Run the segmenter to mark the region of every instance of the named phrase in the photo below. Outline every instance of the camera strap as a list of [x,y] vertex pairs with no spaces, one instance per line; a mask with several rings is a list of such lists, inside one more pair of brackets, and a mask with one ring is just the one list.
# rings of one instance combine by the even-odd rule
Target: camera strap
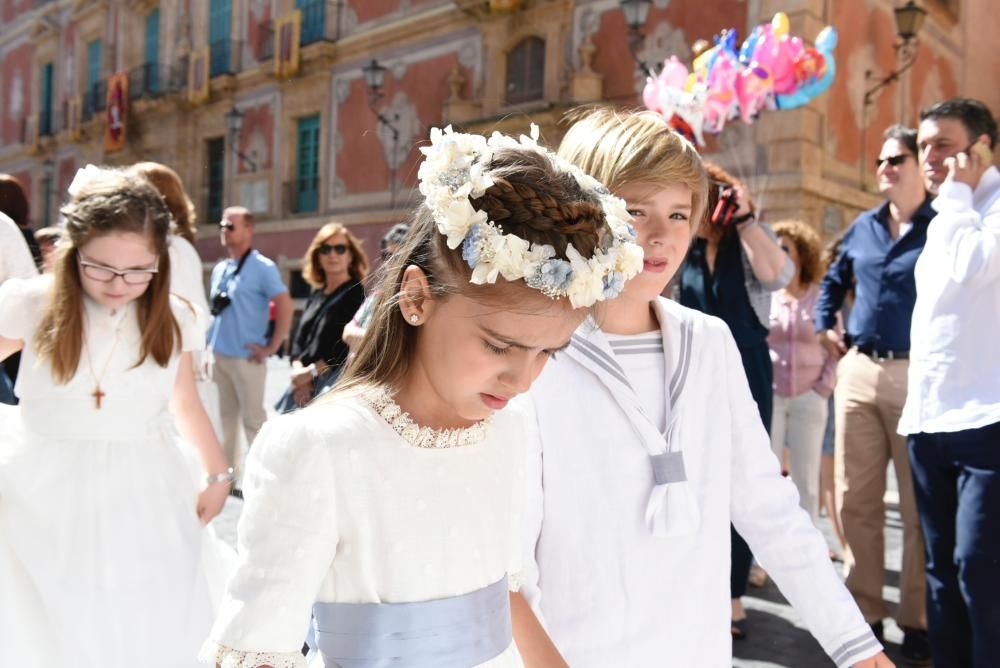
[[228,292],[232,282],[242,269],[249,256],[253,251],[251,247],[243,254],[238,263],[235,272],[225,278],[225,282],[224,285],[220,285],[221,292]]

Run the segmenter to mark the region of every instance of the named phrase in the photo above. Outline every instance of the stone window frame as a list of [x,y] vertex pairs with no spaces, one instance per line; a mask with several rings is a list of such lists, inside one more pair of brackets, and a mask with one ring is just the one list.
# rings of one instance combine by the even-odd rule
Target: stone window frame
[[[504,65],[502,79],[503,85],[502,106],[515,106],[539,102],[545,100],[546,76],[546,68],[548,57],[549,40],[545,34],[531,32],[516,35],[509,43],[508,47],[504,52],[504,57],[502,61]],[[512,96],[511,88],[510,71],[511,61],[518,49],[530,49],[532,44],[536,44],[534,52],[529,51],[526,58],[535,57],[535,62],[525,61],[524,79],[528,79],[532,73],[539,75],[539,86],[535,89],[520,92]],[[521,80],[520,84],[525,87],[529,82]],[[531,71],[534,66],[535,72]]]

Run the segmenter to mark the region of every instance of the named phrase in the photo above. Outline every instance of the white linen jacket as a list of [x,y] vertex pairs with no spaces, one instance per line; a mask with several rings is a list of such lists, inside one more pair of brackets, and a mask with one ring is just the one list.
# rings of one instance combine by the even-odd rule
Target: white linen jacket
[[[737,347],[725,323],[662,298],[654,303],[664,340],[667,374],[669,441],[641,414],[602,332],[589,320],[577,331],[571,348],[550,362],[529,393],[535,408],[537,432],[529,433],[525,557],[529,560],[521,590],[572,667],[731,666],[730,605],[730,519],[833,661],[843,668],[882,650],[830,562],[826,541],[799,506],[796,488],[781,474],[748,386]],[[684,460],[669,473],[655,478],[652,463],[664,450]]]

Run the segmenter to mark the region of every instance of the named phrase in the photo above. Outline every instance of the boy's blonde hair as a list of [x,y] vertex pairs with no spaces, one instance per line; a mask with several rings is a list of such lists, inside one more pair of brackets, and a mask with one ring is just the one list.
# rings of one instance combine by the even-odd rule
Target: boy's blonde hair
[[559,146],[558,154],[604,184],[613,192],[628,183],[647,183],[665,186],[680,184],[692,190],[692,233],[696,230],[704,212],[707,189],[707,176],[700,156],[692,144],[669,127],[660,115],[649,111],[627,111],[604,107],[592,107],[572,112],[565,117],[573,123]]

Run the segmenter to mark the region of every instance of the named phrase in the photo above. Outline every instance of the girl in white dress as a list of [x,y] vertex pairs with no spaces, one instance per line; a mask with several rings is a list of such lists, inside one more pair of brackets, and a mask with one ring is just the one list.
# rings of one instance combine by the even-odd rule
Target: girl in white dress
[[[644,253],[644,269],[616,299],[603,304],[598,320],[585,322],[574,335],[569,349],[545,369],[529,394],[537,411],[538,434],[528,441],[526,542],[538,568],[527,568],[521,591],[534,607],[555,644],[574,668],[617,666],[648,668],[666,666],[731,667],[729,529],[731,521],[839,668],[892,666],[831,565],[825,540],[799,506],[794,484],[782,477],[754,403],[733,337],[723,321],[681,306],[660,296],[683,260],[705,206],[706,174],[695,148],[670,129],[659,115],[599,109],[590,111],[568,130],[559,154],[601,180],[626,201]],[[764,234],[751,224],[739,234]]]
[[[223,508],[231,473],[197,396],[189,351],[200,348],[201,334],[189,305],[169,294],[170,270],[167,242],[171,218],[160,196],[144,178],[94,168],[62,211],[66,223],[54,275],[6,282],[0,289],[0,360],[22,349],[22,364],[16,388],[21,404],[0,414],[0,665],[37,668],[72,666],[83,668],[195,667],[198,648],[213,617],[211,541],[203,526]],[[198,449],[207,479],[199,491],[173,434],[173,424]]]
[[203,657],[224,667],[304,667],[300,649],[313,614],[318,651],[311,665],[359,668],[388,665],[428,668],[511,667],[561,663],[533,617],[512,632],[508,591],[517,591],[524,566],[517,549],[522,499],[524,419],[511,399],[526,391],[549,358],[564,346],[592,303],[619,293],[624,281],[639,270],[642,256],[633,242],[623,204],[594,181],[527,138],[483,137],[452,133],[435,130],[418,176],[425,200],[406,239],[385,270],[369,331],[338,387],[303,410],[268,422],[252,446],[244,487],[246,503],[238,530],[240,561]]

